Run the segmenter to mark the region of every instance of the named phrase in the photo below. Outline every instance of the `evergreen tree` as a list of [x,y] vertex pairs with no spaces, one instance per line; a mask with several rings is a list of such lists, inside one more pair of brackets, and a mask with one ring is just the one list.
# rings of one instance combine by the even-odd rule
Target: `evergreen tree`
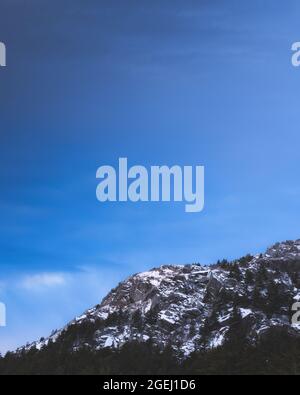
[[132,318],[132,323],[133,327],[134,327],[140,332],[142,332],[143,328],[143,319],[140,310],[137,310],[133,313]]
[[218,313],[217,309],[213,309],[211,313],[206,319],[200,333],[200,346],[205,347],[209,346],[208,345],[209,340],[212,334],[212,332],[218,330],[220,326],[220,324],[218,320]]
[[279,285],[274,282],[270,282],[267,287],[267,298],[266,311],[270,318],[273,314],[279,314],[281,310],[282,310],[285,306],[288,310],[292,304],[292,298],[287,295],[283,294],[281,290]]
[[242,274],[240,269],[237,263],[236,263],[232,265],[230,269],[230,277],[236,279],[234,280],[241,281],[242,279]]
[[265,286],[268,280],[268,273],[266,268],[264,264],[261,264],[256,274],[255,282],[256,286],[260,288],[261,289]]
[[230,263],[227,261],[229,260],[223,259],[221,262],[219,261],[218,260],[220,268],[224,270],[229,270],[230,268]]
[[151,308],[150,311],[148,311],[145,317],[145,323],[151,326],[153,326],[157,325],[158,319],[158,312],[157,308]]
[[240,266],[243,267],[247,267],[249,263],[253,260],[253,256],[249,254],[247,255],[238,260]]
[[247,286],[250,286],[254,284],[254,276],[251,270],[247,270],[245,276],[245,281]]
[[261,294],[260,290],[256,285],[253,291],[252,298],[253,306],[256,308],[261,309],[264,305],[264,300]]

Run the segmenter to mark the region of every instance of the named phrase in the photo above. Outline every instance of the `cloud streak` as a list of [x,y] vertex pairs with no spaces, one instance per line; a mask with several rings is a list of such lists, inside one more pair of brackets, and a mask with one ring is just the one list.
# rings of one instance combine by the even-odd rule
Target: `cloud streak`
[[53,272],[55,271],[12,273],[2,278],[0,282],[0,302],[5,303],[7,310],[7,328],[0,328],[0,352],[4,353],[8,350],[13,350],[20,346],[50,334],[53,329],[61,328],[76,316],[80,315],[88,308],[101,302],[102,298],[120,281],[126,278],[129,268],[118,268],[118,270],[105,270],[104,268],[83,266],[72,271]]
[[50,288],[55,287],[62,286],[66,284],[66,279],[64,275],[59,273],[39,273],[41,274],[36,274],[27,276],[23,279],[21,283],[21,287],[25,289],[30,291],[35,290],[41,290]]

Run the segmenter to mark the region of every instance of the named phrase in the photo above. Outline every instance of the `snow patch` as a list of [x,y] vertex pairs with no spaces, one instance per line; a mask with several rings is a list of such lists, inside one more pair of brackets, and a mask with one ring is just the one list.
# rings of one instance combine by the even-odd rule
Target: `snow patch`
[[241,308],[240,310],[242,317],[243,318],[244,318],[252,314],[253,313],[251,309],[249,309]]

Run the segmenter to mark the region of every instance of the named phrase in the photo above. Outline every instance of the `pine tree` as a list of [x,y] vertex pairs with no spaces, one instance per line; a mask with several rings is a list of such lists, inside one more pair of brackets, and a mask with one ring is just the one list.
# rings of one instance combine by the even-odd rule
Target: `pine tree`
[[254,284],[254,276],[251,270],[247,270],[245,276],[245,281],[247,286],[250,286]]
[[137,310],[133,313],[132,318],[132,323],[133,327],[137,329],[140,333],[143,329],[143,319],[140,311],[138,310]]
[[265,264],[261,264],[258,271],[257,271],[255,280],[256,286],[260,287],[261,288],[266,285],[268,278],[268,273],[266,267],[263,265]]
[[209,339],[213,331],[219,330],[220,324],[218,320],[218,313],[217,308],[214,308],[211,313],[211,315],[207,317],[200,333],[201,338],[200,339],[200,346],[205,347],[207,347]]
[[256,285],[255,287],[252,295],[253,305],[254,307],[260,309],[263,305],[263,299],[260,292],[259,288]]
[[219,263],[220,268],[225,269],[223,270],[228,270],[230,269],[230,265],[228,261],[229,260],[224,259],[220,262],[221,261],[217,261],[221,263]]
[[266,311],[270,317],[274,314],[279,313],[280,313],[281,308],[284,307],[288,299],[288,296],[285,300],[285,297],[280,290],[280,286],[274,282],[270,282],[267,287],[267,298]]
[[147,325],[153,326],[157,325],[158,319],[158,310],[155,308],[151,308],[149,312],[148,311],[145,317],[145,321]]
[[238,281],[241,281],[242,277],[242,274],[240,269],[237,263],[236,263],[232,265],[230,271],[230,277],[233,278]]
[[230,326],[228,331],[226,335],[226,340],[229,345],[234,349],[241,349],[246,346],[247,342],[246,341],[246,330],[243,324],[243,319],[240,310],[236,304],[234,304],[232,313]]
[[239,265],[243,267],[247,267],[248,264],[253,260],[253,256],[249,254],[247,254],[247,255],[243,257],[240,259],[239,260]]

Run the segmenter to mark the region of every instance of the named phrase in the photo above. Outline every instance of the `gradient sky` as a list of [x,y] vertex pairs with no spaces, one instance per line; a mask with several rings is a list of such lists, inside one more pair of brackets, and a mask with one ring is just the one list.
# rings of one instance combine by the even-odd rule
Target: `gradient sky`
[[[167,263],[210,263],[225,257],[230,259],[264,250],[275,241],[300,238],[299,122],[300,70],[291,66],[291,44],[300,40],[300,4],[298,0],[290,0],[284,3],[272,0],[196,0],[54,0],[0,0],[0,40],[7,45],[7,68],[0,68],[0,301],[6,302],[8,326],[0,329],[0,350],[4,351],[46,335],[100,300],[110,288],[130,274]],[[204,165],[206,169],[206,207],[201,214],[185,214],[183,204],[100,204],[96,199],[96,169],[102,165],[117,165],[118,157],[128,157],[130,165]]]

